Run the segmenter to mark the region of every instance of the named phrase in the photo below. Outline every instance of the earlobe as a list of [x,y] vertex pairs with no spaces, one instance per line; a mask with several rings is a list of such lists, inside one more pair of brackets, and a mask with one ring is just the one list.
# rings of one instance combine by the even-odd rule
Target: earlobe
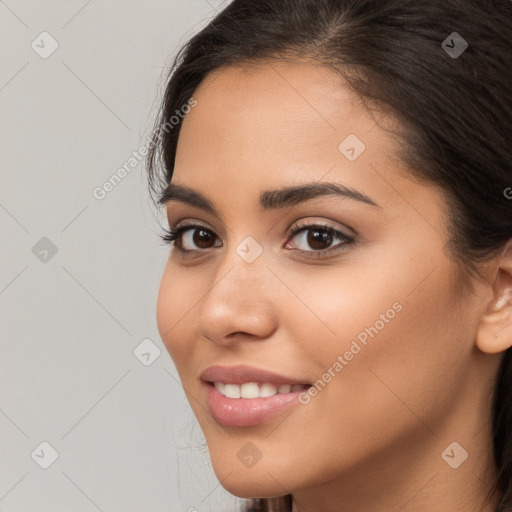
[[479,349],[485,353],[494,354],[502,352],[512,346],[512,305],[507,301],[503,300],[505,305],[498,310],[487,314],[482,318],[478,328],[476,339],[476,344]]
[[492,285],[493,291],[493,298],[489,303],[486,311],[481,318],[478,328],[476,338],[476,345],[482,352],[493,354],[503,352],[512,346],[512,241],[511,239],[504,249],[500,254],[500,259]]

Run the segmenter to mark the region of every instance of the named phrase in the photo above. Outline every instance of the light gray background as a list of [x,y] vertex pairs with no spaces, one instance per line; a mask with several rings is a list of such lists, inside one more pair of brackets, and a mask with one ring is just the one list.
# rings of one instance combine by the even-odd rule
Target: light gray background
[[[239,502],[219,485],[211,468],[203,437],[177,379],[176,370],[160,339],[156,324],[156,297],[168,250],[157,237],[159,217],[149,200],[143,164],[139,165],[101,201],[92,194],[146,142],[160,98],[164,72],[181,43],[202,27],[224,2],[217,0],[76,0],[58,1],[0,0],[0,164],[1,168],[0,219],[2,233],[0,276],[0,510],[6,512],[117,512],[232,511]],[[135,357],[133,350],[147,338],[162,352],[148,367]],[[58,49],[45,60],[30,46],[34,40],[42,51],[50,49],[50,41],[39,34],[46,31],[58,42]],[[54,256],[35,244],[46,236],[58,249]],[[41,467],[52,455],[42,442],[50,443],[59,456],[47,470]]]

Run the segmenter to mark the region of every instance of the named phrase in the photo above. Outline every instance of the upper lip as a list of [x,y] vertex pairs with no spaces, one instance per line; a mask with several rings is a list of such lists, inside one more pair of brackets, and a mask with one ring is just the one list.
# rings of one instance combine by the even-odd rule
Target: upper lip
[[240,384],[254,382],[278,384],[309,384],[307,381],[284,376],[269,371],[245,365],[229,366],[214,365],[209,367],[202,372],[201,379],[208,382],[220,382],[234,384]]

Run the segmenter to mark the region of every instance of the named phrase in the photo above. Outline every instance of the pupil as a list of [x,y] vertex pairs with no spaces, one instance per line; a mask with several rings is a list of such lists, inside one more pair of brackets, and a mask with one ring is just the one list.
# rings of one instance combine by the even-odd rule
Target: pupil
[[[313,248],[319,249],[323,249],[329,246],[332,242],[332,235],[329,231],[323,230],[310,230],[309,233],[314,235],[312,236],[308,235],[307,240],[308,244]],[[318,243],[320,243],[320,246],[317,246]]]
[[[208,242],[212,237],[210,233],[206,230],[202,229],[197,229],[193,237],[194,244],[195,244],[199,247],[204,248],[208,248],[207,246]],[[196,234],[201,233],[201,235],[206,235],[202,237],[203,238]],[[206,242],[206,247],[203,247],[202,244],[205,244]]]

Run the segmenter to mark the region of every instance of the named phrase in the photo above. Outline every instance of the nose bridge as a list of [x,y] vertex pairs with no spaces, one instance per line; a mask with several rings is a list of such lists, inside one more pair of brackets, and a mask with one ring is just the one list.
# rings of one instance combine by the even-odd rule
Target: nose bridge
[[270,273],[266,265],[267,260],[263,246],[251,235],[244,237],[239,243],[231,243],[218,265],[209,295],[217,300],[228,301],[234,301],[235,305],[241,302],[253,302],[255,297],[259,302],[266,300],[261,293],[268,286],[263,286],[263,281],[267,281]]
[[234,332],[244,332],[259,336],[267,336],[274,326],[274,306],[272,302],[275,296],[269,283],[273,276],[267,267],[267,260],[263,246],[253,236],[246,236],[241,242],[232,244],[219,262],[209,288],[200,303],[197,315],[197,325],[199,333],[213,341],[220,343],[230,334]]
[[266,265],[268,261],[268,254],[265,250],[263,240],[259,241],[255,237],[262,238],[262,235],[247,234],[241,235],[232,233],[229,237],[227,249],[222,257],[222,261],[218,265],[215,281],[216,283],[225,276],[231,279],[231,284],[236,287],[246,281],[252,282],[266,277],[269,271]]

